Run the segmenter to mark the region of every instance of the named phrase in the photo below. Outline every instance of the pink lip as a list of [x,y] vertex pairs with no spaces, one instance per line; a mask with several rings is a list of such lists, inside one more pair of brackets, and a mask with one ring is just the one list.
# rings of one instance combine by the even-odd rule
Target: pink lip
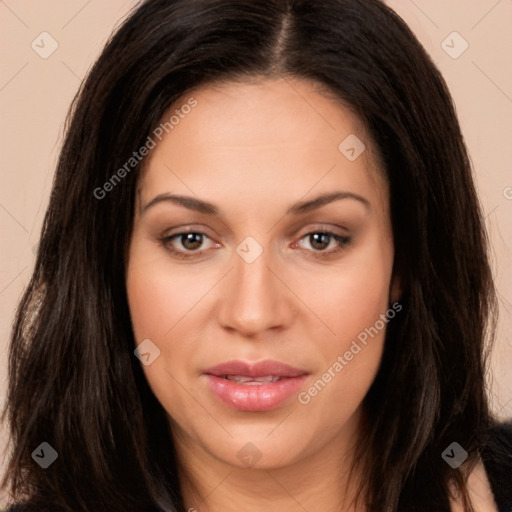
[[[212,391],[222,402],[231,407],[243,411],[267,411],[277,407],[293,394],[299,390],[308,374],[305,370],[297,369],[283,363],[267,360],[256,363],[249,363],[242,361],[231,361],[203,370],[209,386]],[[270,376],[279,377],[278,381],[255,385],[235,383],[222,377],[237,375],[251,378]]]

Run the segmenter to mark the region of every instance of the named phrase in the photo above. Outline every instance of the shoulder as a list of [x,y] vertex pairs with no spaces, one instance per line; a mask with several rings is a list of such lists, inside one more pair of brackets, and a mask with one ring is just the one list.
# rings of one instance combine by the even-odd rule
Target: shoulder
[[[498,424],[493,424],[486,433],[484,441],[481,447],[479,459],[469,475],[467,481],[467,489],[474,512],[512,512],[512,422]],[[452,512],[464,512],[464,508],[461,495],[458,491],[452,489],[453,494],[450,503]]]
[[481,453],[481,457],[489,483],[497,505],[499,512],[511,512],[512,506],[512,420],[502,423],[493,425],[489,431],[486,443]]

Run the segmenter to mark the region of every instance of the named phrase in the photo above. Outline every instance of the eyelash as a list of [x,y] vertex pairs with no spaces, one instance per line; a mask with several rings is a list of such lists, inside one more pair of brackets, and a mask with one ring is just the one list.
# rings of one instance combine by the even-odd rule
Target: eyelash
[[[299,240],[299,241],[316,234],[322,234],[330,237],[329,243],[333,240],[339,245],[335,250],[311,250],[315,258],[326,258],[344,250],[352,241],[351,237],[338,234],[332,231],[319,229],[319,230],[309,232],[303,235]],[[179,259],[187,259],[200,257],[201,250],[187,251],[176,250],[171,244],[172,240],[188,234],[192,234],[201,235],[205,237],[210,238],[206,233],[199,231],[184,231],[168,236],[163,236],[159,238],[159,242],[172,254]],[[293,244],[296,245],[297,241]]]

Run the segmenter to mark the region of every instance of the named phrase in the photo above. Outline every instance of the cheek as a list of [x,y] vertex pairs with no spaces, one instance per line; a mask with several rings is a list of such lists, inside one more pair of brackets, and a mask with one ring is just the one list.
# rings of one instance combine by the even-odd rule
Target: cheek
[[[330,354],[345,349],[358,335],[374,325],[389,307],[393,254],[392,243],[377,239],[375,243],[369,243],[347,255],[336,269],[331,268],[326,271],[317,272],[310,278],[306,279],[302,276],[295,280],[298,295],[306,298],[306,302],[328,328],[328,334],[319,338],[320,348]],[[379,323],[380,330],[384,327]]]
[[157,246],[144,241],[132,245],[127,275],[127,294],[136,343],[145,338],[151,338],[163,340],[169,337],[178,324],[194,307],[205,292],[205,280],[196,275],[192,275],[181,267],[170,264],[169,259]]
[[154,247],[141,243],[132,245],[130,260],[127,275],[127,294],[134,337],[137,344],[148,338],[159,348],[161,354],[149,366],[143,365],[142,369],[153,392],[163,406],[172,417],[179,419],[190,406],[188,393],[183,392],[184,387],[195,396],[194,383],[189,377],[194,356],[201,350],[200,324],[198,317],[204,298],[215,284],[215,276],[196,275],[177,265],[170,265],[166,254],[154,256],[157,252]]
[[[395,311],[390,307],[389,296],[393,257],[392,243],[377,239],[376,244],[370,244],[345,260],[339,270],[323,277],[317,275],[317,280],[308,280],[308,285],[299,292],[308,298],[308,303],[328,328],[323,336],[316,338],[315,348],[319,363],[315,377],[311,380],[310,385],[299,398],[299,402],[306,406],[325,422],[343,423],[362,401],[372,383],[380,364],[387,326],[395,315]],[[333,408],[331,404],[339,404],[343,406]]]
[[188,351],[193,350],[189,343],[178,343],[176,337],[181,327],[179,320],[185,313],[186,294],[177,293],[176,287],[179,283],[167,276],[160,265],[154,260],[151,265],[142,265],[136,263],[129,269],[127,281],[127,290],[129,306],[136,345],[149,338],[158,347],[159,355],[150,365],[142,365],[142,369],[149,385],[154,394],[167,412],[173,416],[186,409],[187,404],[182,400],[183,396],[179,383],[184,381],[184,376],[180,371],[187,366],[182,362],[187,360],[190,355]]

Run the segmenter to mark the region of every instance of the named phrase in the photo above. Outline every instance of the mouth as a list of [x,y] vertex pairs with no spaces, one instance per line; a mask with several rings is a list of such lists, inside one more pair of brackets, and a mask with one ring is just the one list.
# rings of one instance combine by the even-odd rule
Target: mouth
[[221,402],[230,407],[242,411],[266,411],[274,409],[286,402],[288,398],[299,390],[308,374],[306,370],[298,369],[276,361],[266,360],[255,363],[250,363],[242,361],[232,361],[209,368],[203,372],[211,391]]
[[246,376],[242,375],[224,375],[220,377],[222,378],[238,384],[247,385],[261,385],[265,383],[273,383],[286,377],[273,376],[253,377]]

